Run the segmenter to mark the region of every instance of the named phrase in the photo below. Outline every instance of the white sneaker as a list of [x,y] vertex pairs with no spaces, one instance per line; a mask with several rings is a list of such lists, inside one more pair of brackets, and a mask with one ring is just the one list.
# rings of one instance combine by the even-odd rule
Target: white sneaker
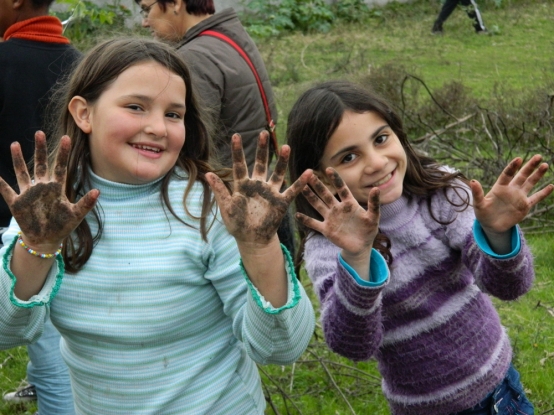
[[4,401],[11,403],[22,403],[36,401],[37,399],[36,389],[33,385],[29,385],[16,391],[8,393],[3,396]]

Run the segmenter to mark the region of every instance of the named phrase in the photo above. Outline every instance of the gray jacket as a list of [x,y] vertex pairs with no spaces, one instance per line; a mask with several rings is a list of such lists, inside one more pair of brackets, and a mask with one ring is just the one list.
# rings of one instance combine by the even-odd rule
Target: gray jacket
[[219,158],[224,166],[232,167],[230,146],[231,136],[235,133],[241,134],[247,163],[250,169],[254,163],[258,135],[268,124],[262,100],[256,80],[251,70],[245,61],[233,47],[224,41],[210,36],[198,36],[204,30],[213,30],[228,36],[245,51],[254,65],[262,82],[270,107],[272,118],[276,123],[277,111],[273,94],[266,69],[261,56],[255,44],[243,27],[236,13],[231,7],[211,16],[190,29],[178,46],[178,50],[184,58],[193,74],[193,86],[205,105],[213,110],[217,129],[215,144]]

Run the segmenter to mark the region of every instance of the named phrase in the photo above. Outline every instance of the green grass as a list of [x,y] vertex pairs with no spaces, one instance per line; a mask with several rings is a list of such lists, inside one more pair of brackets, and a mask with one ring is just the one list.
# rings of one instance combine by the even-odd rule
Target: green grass
[[[26,378],[26,367],[28,359],[27,352],[25,347],[19,347],[10,350],[0,351],[0,395],[2,396],[6,393],[14,390],[21,385],[22,385]],[[35,404],[25,405],[9,405],[0,399],[0,414],[5,415],[24,415],[33,414],[36,410]]]
[[491,0],[479,2],[485,23],[491,34],[487,36],[475,34],[470,20],[461,9],[456,9],[444,25],[444,36],[431,36],[430,30],[440,8],[439,1],[422,0],[411,4],[392,3],[382,8],[382,17],[374,17],[363,23],[337,26],[329,33],[308,35],[298,34],[257,41],[265,60],[275,89],[279,108],[279,135],[284,136],[287,114],[301,91],[313,82],[335,78],[359,79],[377,68],[387,64],[402,66],[411,74],[419,76],[433,91],[448,82],[458,81],[464,84],[476,98],[486,99],[500,86],[519,91],[528,90],[546,85],[554,69],[553,40],[554,0],[503,1],[501,7],[496,7]]
[[[444,26],[445,36],[432,36],[429,31],[440,8],[439,1],[422,0],[411,4],[394,3],[383,7],[381,17],[374,17],[363,23],[337,26],[327,34],[292,34],[258,42],[273,83],[279,110],[278,136],[283,140],[288,112],[301,91],[313,82],[333,78],[361,79],[386,64],[402,65],[409,73],[420,77],[433,91],[454,80],[463,83],[476,98],[486,100],[495,90],[504,89],[524,92],[549,85],[554,67],[553,48],[554,0],[504,0],[498,8],[492,0],[479,1],[489,36],[474,35],[470,21],[461,10],[456,10]],[[308,350],[297,364],[286,367],[264,366],[262,377],[280,414],[352,414],[349,403],[357,414],[388,415],[389,411],[381,392],[375,362],[355,364],[330,352],[325,346],[319,329],[319,338],[314,338]],[[528,239],[535,256],[537,278],[533,290],[516,302],[495,302],[514,347],[514,363],[520,372],[527,392],[537,409],[537,414],[554,412],[554,259],[552,253],[554,235],[530,235]],[[24,381],[27,358],[25,347],[0,352],[0,394],[11,391]],[[0,415],[32,414],[37,408],[33,405],[9,406],[0,400]],[[342,394],[338,392],[333,382],[340,386]],[[269,406],[266,414],[275,413]],[[89,48],[89,43],[82,43],[83,48]]]
[[523,383],[539,414],[545,411],[554,409],[554,282],[551,278],[554,274],[554,258],[551,253],[554,245],[554,235],[534,235],[527,237],[535,257],[536,280],[532,290],[526,295],[516,302],[495,302],[503,323],[507,328],[514,350],[514,364],[521,373]]

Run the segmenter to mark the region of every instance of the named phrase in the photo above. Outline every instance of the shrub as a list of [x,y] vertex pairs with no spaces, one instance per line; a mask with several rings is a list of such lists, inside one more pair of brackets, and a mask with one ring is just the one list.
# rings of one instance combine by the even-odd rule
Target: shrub
[[96,4],[89,0],[57,0],[58,3],[67,5],[67,10],[52,13],[64,22],[64,35],[71,39],[73,43],[86,45],[94,38],[104,33],[108,30],[121,30],[125,25],[125,20],[131,16],[131,11],[117,0],[112,3],[108,3],[102,6]]
[[241,18],[249,33],[257,37],[269,37],[292,31],[300,31],[304,33],[315,32],[328,32],[335,21],[356,22],[362,21],[371,16],[381,16],[379,11],[371,11],[363,0],[340,0],[331,5],[324,0],[249,0],[244,4],[245,8]]
[[[440,89],[431,91],[422,79],[408,73],[404,67],[391,64],[372,70],[370,74],[361,78],[360,82],[386,98],[402,115],[406,132],[416,147],[443,163],[460,169],[467,177],[478,180],[486,191],[491,188],[502,171],[513,158],[519,156],[526,160],[535,154],[541,154],[545,162],[552,166],[554,162],[554,153],[552,143],[554,139],[554,78],[545,86],[525,93],[517,92],[497,85],[490,99],[478,101],[472,97],[470,90],[457,81],[446,82]],[[554,231],[554,200],[549,198],[532,210],[522,225],[528,231]],[[533,191],[537,190],[547,183],[549,179],[544,179]]]

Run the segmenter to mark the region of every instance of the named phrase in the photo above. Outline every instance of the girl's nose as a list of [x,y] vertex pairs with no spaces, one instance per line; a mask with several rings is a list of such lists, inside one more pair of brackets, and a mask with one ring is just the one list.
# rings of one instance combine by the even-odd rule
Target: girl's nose
[[364,171],[368,174],[371,174],[380,170],[386,166],[388,160],[386,156],[377,152],[372,152],[366,155],[366,163]]
[[149,27],[148,18],[143,18],[142,17],[141,22],[142,27],[147,28]]
[[157,138],[167,137],[167,130],[165,117],[155,114],[150,114],[145,120],[145,125],[144,130],[146,134],[153,135]]

